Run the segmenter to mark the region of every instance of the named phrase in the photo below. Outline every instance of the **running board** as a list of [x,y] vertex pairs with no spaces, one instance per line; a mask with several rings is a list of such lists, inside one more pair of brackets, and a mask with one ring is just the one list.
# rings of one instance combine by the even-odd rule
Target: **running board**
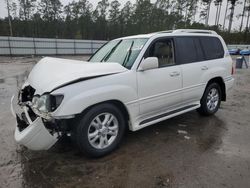
[[159,115],[146,119],[139,123],[139,125],[143,125],[149,123],[158,119],[159,119],[172,115],[176,113],[180,113],[179,112],[187,110],[195,107],[196,105],[197,107],[200,105],[196,104],[192,104],[194,105],[189,105],[175,110],[165,113]]

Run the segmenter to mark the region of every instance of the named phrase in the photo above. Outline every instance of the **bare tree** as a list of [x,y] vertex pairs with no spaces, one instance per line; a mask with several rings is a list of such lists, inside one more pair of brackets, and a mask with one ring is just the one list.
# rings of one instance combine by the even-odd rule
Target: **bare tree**
[[4,0],[6,1],[8,16],[9,28],[10,36],[13,36],[12,26],[11,19],[10,11],[11,7],[10,9],[10,4],[9,0]]
[[17,16],[17,6],[16,2],[12,2],[11,6],[10,7],[11,9],[10,10],[12,18],[16,18]]
[[219,4],[217,0],[214,2],[214,3],[216,7],[216,13],[215,20],[215,24],[213,25],[217,25],[217,20],[218,14]]
[[208,23],[210,15],[210,11],[212,0],[202,0],[201,3],[206,7],[201,11],[200,16],[205,18],[205,25],[208,26]]
[[198,0],[191,0],[187,1],[185,9],[185,15],[184,19],[186,24],[188,20],[191,20],[192,16],[193,18],[196,13],[197,6],[198,2]]
[[243,22],[245,14],[246,4],[246,0],[244,0],[243,11],[242,16],[241,14],[242,17],[240,27],[240,33],[242,30]]
[[215,25],[218,26],[219,24],[220,17],[222,2],[222,0],[217,0],[218,6],[219,11],[218,12],[217,17],[216,20],[217,18]]
[[250,11],[250,3],[246,8],[246,9],[248,13],[246,25],[245,30],[247,32],[249,32],[249,25]]
[[232,24],[233,20],[235,7],[237,0],[230,0],[231,4],[230,10],[231,9],[229,20],[228,32],[230,33],[232,28]]
[[227,19],[227,14],[229,2],[229,0],[227,0],[226,8],[224,17],[223,26],[223,31],[225,27],[226,17]]
[[29,21],[27,20],[31,19],[31,17],[35,7],[35,0],[19,0],[19,14],[20,18],[26,21]]

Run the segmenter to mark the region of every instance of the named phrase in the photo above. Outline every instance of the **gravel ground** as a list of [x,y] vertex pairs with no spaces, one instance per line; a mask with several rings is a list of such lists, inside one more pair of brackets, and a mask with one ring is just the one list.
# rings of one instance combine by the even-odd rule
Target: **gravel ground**
[[[13,137],[15,121],[10,112],[10,99],[16,88],[20,86],[32,67],[39,58],[16,58],[0,57],[0,187],[29,187],[33,188],[38,187],[132,187],[235,187],[250,187],[250,73],[250,69],[237,70],[235,86],[228,95],[228,101],[223,103],[217,114],[211,117],[201,117],[194,111],[151,126],[136,132],[128,132],[120,148],[111,154],[101,159],[89,159],[79,154],[69,141],[64,141],[54,151],[33,152],[16,144]],[[87,59],[80,57],[66,57],[64,58]]]

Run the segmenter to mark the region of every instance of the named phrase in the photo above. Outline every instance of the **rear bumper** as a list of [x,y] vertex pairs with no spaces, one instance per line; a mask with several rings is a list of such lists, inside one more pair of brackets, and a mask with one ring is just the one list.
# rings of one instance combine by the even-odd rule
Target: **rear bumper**
[[14,109],[15,109],[13,105],[13,99],[15,98],[12,98],[11,103],[11,110],[16,119],[16,124],[15,133],[14,137],[17,143],[23,145],[32,150],[47,150],[53,146],[57,141],[58,139],[58,135],[56,134],[52,135],[46,128],[43,122],[41,117],[37,117],[36,119],[32,121],[28,113],[27,112],[27,107],[22,107],[21,110],[22,114],[23,113],[22,117],[20,114],[16,114]]

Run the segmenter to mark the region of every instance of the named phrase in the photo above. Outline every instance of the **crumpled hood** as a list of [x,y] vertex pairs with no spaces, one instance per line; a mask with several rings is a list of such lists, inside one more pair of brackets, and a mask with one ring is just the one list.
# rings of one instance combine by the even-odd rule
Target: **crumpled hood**
[[99,76],[112,74],[126,71],[128,70],[118,63],[96,63],[90,62],[92,63],[81,61],[47,57],[40,60],[34,67],[30,73],[27,82],[35,89],[37,94],[42,94],[46,92],[50,92],[54,89],[64,85],[70,84],[71,82],[78,81],[85,78],[89,78]]

